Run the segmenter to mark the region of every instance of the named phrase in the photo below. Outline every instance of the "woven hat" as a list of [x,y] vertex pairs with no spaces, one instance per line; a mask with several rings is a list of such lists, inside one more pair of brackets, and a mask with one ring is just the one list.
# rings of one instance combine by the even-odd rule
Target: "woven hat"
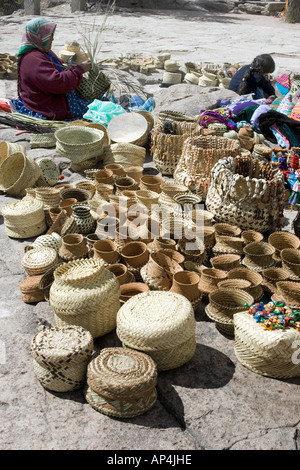
[[90,333],[82,327],[73,325],[74,326],[57,327],[45,328],[34,336],[31,343],[31,353],[33,361],[33,368],[36,377],[43,387],[50,390],[60,392],[66,392],[80,388],[84,383],[87,365],[93,353],[93,339]]
[[157,380],[157,366],[150,356],[141,352],[135,351],[128,348],[115,347],[113,348],[105,348],[100,351],[99,355],[90,362],[87,369],[87,386],[85,390],[85,398],[90,405],[99,412],[109,416],[120,418],[130,418],[144,413],[154,406],[157,398],[156,388]]
[[5,231],[7,235],[12,238],[24,239],[37,236],[46,231],[46,227],[45,216],[42,202],[32,198],[30,199],[26,199],[14,201],[7,204],[2,208],[2,213],[5,225]]
[[25,252],[22,258],[22,265],[24,269],[28,276],[32,276],[36,275],[43,274],[48,270],[53,267],[57,265],[58,261],[58,255],[55,249],[50,247],[40,247],[38,248],[33,248]]
[[264,242],[254,242],[247,244],[244,248],[245,256],[241,263],[247,267],[247,268],[252,269],[258,272],[262,272],[263,270],[267,268],[275,265],[275,260],[272,258],[275,252],[275,248],[271,244]]
[[300,375],[300,365],[298,361],[292,361],[293,357],[295,341],[299,341],[299,332],[294,328],[287,328],[283,331],[280,329],[273,329],[272,331],[264,330],[261,324],[256,322],[254,318],[247,312],[240,312],[234,315],[234,331],[235,335],[234,342],[234,351],[237,359],[242,365],[253,372],[264,376],[283,379],[286,378],[296,377]]
[[[196,348],[195,330],[196,324],[194,314],[194,310],[190,301],[183,296],[172,292],[163,292],[149,291],[137,295],[128,300],[119,310],[117,316],[117,335],[125,346],[144,352],[152,357],[152,359],[156,362],[158,370],[169,370],[180,366],[192,359]],[[160,315],[163,309],[165,315]]]

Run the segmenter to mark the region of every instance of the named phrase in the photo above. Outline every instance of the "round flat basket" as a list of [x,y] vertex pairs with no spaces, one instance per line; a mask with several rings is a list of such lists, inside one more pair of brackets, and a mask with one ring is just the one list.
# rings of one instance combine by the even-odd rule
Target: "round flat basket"
[[148,123],[145,117],[140,114],[136,113],[123,113],[112,118],[108,124],[107,129],[109,136],[112,142],[117,143],[130,143],[134,144],[138,140],[142,138],[148,131]]
[[57,265],[58,261],[58,255],[55,249],[50,247],[39,247],[37,248],[33,248],[25,252],[22,258],[22,265],[26,273],[30,276],[38,275],[43,274],[51,268]]
[[157,397],[156,389],[157,377],[157,368],[155,363],[151,357],[143,353],[126,348],[119,347],[103,348],[97,357],[90,362],[87,369],[87,386],[85,392],[85,397],[88,403],[95,409],[103,414],[119,418],[128,418],[142,414],[149,410],[154,404]]
[[184,364],[192,358],[196,349],[195,329],[196,325],[193,306],[190,301],[180,294],[169,292],[149,291],[134,296],[128,300],[119,310],[117,316],[117,334],[124,346],[149,354],[156,363],[159,370],[169,370],[180,366]]

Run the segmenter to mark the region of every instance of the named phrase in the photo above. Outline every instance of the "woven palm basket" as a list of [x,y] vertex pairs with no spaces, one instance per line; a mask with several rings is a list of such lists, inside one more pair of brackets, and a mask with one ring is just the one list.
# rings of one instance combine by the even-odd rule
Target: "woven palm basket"
[[[212,167],[210,185],[206,197],[206,208],[214,214],[216,220],[219,222],[227,223],[239,226],[243,230],[253,230],[258,232],[265,233],[277,224],[281,216],[284,205],[284,178],[281,171],[267,163],[262,166],[260,161],[255,159],[251,159],[251,156],[243,157],[229,156],[226,158],[222,158]],[[255,197],[256,193],[260,196]]]
[[243,255],[244,244],[243,240],[239,237],[229,236],[221,236],[219,235],[215,245],[213,246],[212,250],[215,255],[224,254],[236,254]]
[[300,244],[300,239],[294,234],[289,232],[283,231],[276,231],[269,235],[268,239],[268,243],[270,243],[275,249],[276,250],[273,256],[276,261],[281,261],[281,257],[280,254],[281,250],[289,248],[295,249],[295,250],[299,248]]
[[235,336],[234,349],[236,357],[241,364],[253,372],[264,376],[282,379],[296,377],[300,375],[300,365],[298,360],[293,361],[295,350],[295,342],[300,340],[300,332],[293,328],[287,328],[283,330],[273,329],[272,331],[264,330],[261,324],[257,323],[248,312],[241,312],[234,315],[234,324]]
[[58,392],[68,392],[79,388],[84,385],[88,363],[93,353],[93,339],[90,333],[80,326],[67,326],[63,327],[57,327],[45,328],[34,336],[31,343],[31,353],[33,361],[33,369],[36,377],[43,387],[50,390]]
[[183,145],[185,141],[189,136],[188,134],[179,135],[165,134],[162,132],[160,128],[155,128],[151,136],[151,145],[150,150],[153,160],[155,166],[158,171],[163,175],[173,175],[181,156]]
[[244,267],[241,267],[232,269],[228,273],[228,279],[241,279],[249,281],[251,285],[247,291],[253,296],[255,302],[260,301],[263,296],[264,292],[262,286],[263,279],[260,273],[253,270],[248,269]]
[[123,165],[125,169],[129,166],[143,166],[145,161],[146,153],[146,148],[141,146],[130,143],[115,143],[105,148],[103,155],[103,163],[104,165],[112,163],[119,163]]
[[177,262],[173,260],[166,254],[161,251],[159,252],[151,253],[149,260],[145,265],[141,267],[140,271],[140,275],[144,283],[148,285],[151,290],[167,291],[171,288],[173,276],[175,273],[183,270],[182,266]]
[[6,141],[1,141],[0,144],[0,164],[2,164],[4,160],[14,153],[19,152],[26,154],[26,148],[18,143],[14,143]]
[[280,281],[285,281],[289,280],[289,272],[286,270],[282,268],[278,267],[273,267],[265,269],[264,269],[261,274],[263,278],[263,280],[262,285],[265,292],[269,294],[274,293],[277,289],[276,283]]
[[56,146],[56,139],[54,133],[45,133],[41,134],[31,134],[30,139],[30,147],[31,149],[38,148],[52,148]]
[[161,184],[161,191],[159,199],[159,204],[163,205],[167,205],[168,204],[172,206],[176,205],[176,204],[173,198],[175,194],[183,194],[188,192],[188,188],[183,185],[165,182],[165,183]]
[[285,248],[281,250],[280,255],[282,262],[282,267],[288,271],[290,279],[295,280],[300,280],[300,252],[298,249],[290,248]]
[[174,173],[174,178],[175,182],[183,184],[188,187],[193,192],[197,194],[205,201],[206,196],[211,180],[211,172],[214,165],[222,158],[231,156],[234,157],[238,155],[240,151],[240,146],[237,140],[229,139],[217,136],[201,136],[193,136],[186,139],[182,149],[182,154]]
[[28,303],[36,303],[44,300],[44,293],[39,287],[39,285],[42,275],[38,275],[36,276],[31,276],[26,278],[19,283],[19,287],[22,295],[22,298],[23,302]]
[[35,189],[35,191],[36,199],[42,202],[45,210],[49,209],[51,207],[58,207],[60,202],[60,197],[61,191],[59,188],[55,187],[39,187]]
[[232,269],[239,267],[241,259],[241,256],[237,254],[221,254],[210,258],[210,262],[211,262],[213,268],[220,269],[224,271],[229,271]]
[[215,229],[215,235],[216,241],[219,241],[219,237],[221,236],[240,237],[241,233],[241,229],[238,226],[225,223],[217,223],[214,225]]
[[104,134],[101,130],[84,126],[66,126],[66,127],[56,130],[55,134],[56,142],[56,148],[57,152],[71,160],[73,164],[78,164],[86,160],[89,160],[95,157],[100,158],[103,152],[103,142]]
[[5,231],[8,237],[22,239],[34,237],[39,235],[46,231],[46,227],[45,216],[42,203],[34,199],[24,199],[11,202],[5,205],[2,210],[5,226]]
[[232,319],[234,314],[240,311],[244,311],[246,309],[245,304],[251,306],[254,302],[253,297],[248,293],[243,290],[237,289],[228,289],[219,287],[209,294],[209,300],[210,306],[218,312],[225,314]]
[[230,290],[234,289],[242,290],[249,293],[249,289],[251,288],[251,282],[245,279],[226,279],[217,283],[217,285],[219,289],[225,289]]
[[216,310],[209,304],[205,306],[205,312],[208,318],[214,322],[217,329],[220,333],[232,339],[234,336],[234,330],[233,319],[229,317],[225,314]]
[[126,348],[119,347],[103,348],[97,357],[90,362],[87,369],[87,386],[85,390],[85,397],[88,403],[96,410],[106,415],[118,418],[129,418],[140,415],[152,408],[156,401],[157,397],[156,387],[157,381],[157,366],[151,357],[146,354]]
[[120,304],[119,298],[120,292],[120,287],[116,276],[106,269],[103,260],[97,259],[90,258],[86,259],[81,259],[64,263],[54,271],[54,281],[50,288],[49,301],[50,305],[53,309],[56,326],[76,325],[81,326],[89,331],[94,338],[102,336],[111,331],[116,327],[116,317]]
[[271,267],[275,265],[275,260],[272,258],[275,252],[275,248],[270,244],[266,242],[253,242],[246,245],[243,250],[245,255],[241,263],[248,268],[255,271],[260,272],[267,268]]
[[180,366],[191,360],[194,355],[196,348],[196,342],[195,333],[196,323],[192,304],[182,295],[170,292],[163,292],[150,291],[136,295],[128,300],[119,310],[117,316],[117,335],[124,346],[141,351],[151,356],[157,365],[158,370],[169,370]]
[[32,158],[21,152],[18,152],[11,155],[1,164],[0,171],[0,189],[11,196],[22,197],[26,195],[25,189],[34,186],[37,181],[42,177],[42,172],[38,165]]
[[245,245],[246,245],[253,242],[258,242],[263,241],[264,237],[264,235],[254,230],[244,230],[246,231],[242,231],[241,236],[242,239]]
[[22,265],[24,269],[28,276],[32,276],[36,275],[43,274],[49,269],[57,265],[58,261],[58,256],[57,252],[54,248],[48,247],[36,247],[38,248],[33,248],[25,252],[22,258]]

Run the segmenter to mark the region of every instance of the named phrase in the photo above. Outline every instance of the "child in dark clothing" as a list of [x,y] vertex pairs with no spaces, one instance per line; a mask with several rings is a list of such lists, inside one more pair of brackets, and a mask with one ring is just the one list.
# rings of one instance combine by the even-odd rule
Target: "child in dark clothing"
[[270,81],[265,76],[266,74],[273,73],[275,69],[275,63],[272,57],[268,54],[263,54],[258,56],[253,60],[252,64],[246,65],[239,69],[234,75],[231,80],[229,87],[230,90],[234,91],[240,95],[250,94],[254,94],[254,99],[267,98],[275,94],[275,90]]

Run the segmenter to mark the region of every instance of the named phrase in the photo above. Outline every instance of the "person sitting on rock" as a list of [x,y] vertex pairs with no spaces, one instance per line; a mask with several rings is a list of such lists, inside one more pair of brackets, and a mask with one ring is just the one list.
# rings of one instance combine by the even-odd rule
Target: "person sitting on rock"
[[69,120],[82,117],[86,112],[91,101],[82,98],[76,89],[80,85],[84,73],[90,70],[91,66],[89,60],[65,69],[62,62],[51,49],[55,30],[56,24],[46,19],[37,18],[29,21],[26,25],[18,55],[18,99],[11,100],[13,106],[17,112],[39,118],[55,120]]
[[230,82],[229,87],[230,90],[234,91],[240,95],[253,94],[255,99],[268,98],[271,96],[275,96],[275,90],[270,81],[264,75],[273,73],[275,69],[275,63],[272,57],[268,54],[263,54],[254,58],[253,62],[240,68],[233,76]]

